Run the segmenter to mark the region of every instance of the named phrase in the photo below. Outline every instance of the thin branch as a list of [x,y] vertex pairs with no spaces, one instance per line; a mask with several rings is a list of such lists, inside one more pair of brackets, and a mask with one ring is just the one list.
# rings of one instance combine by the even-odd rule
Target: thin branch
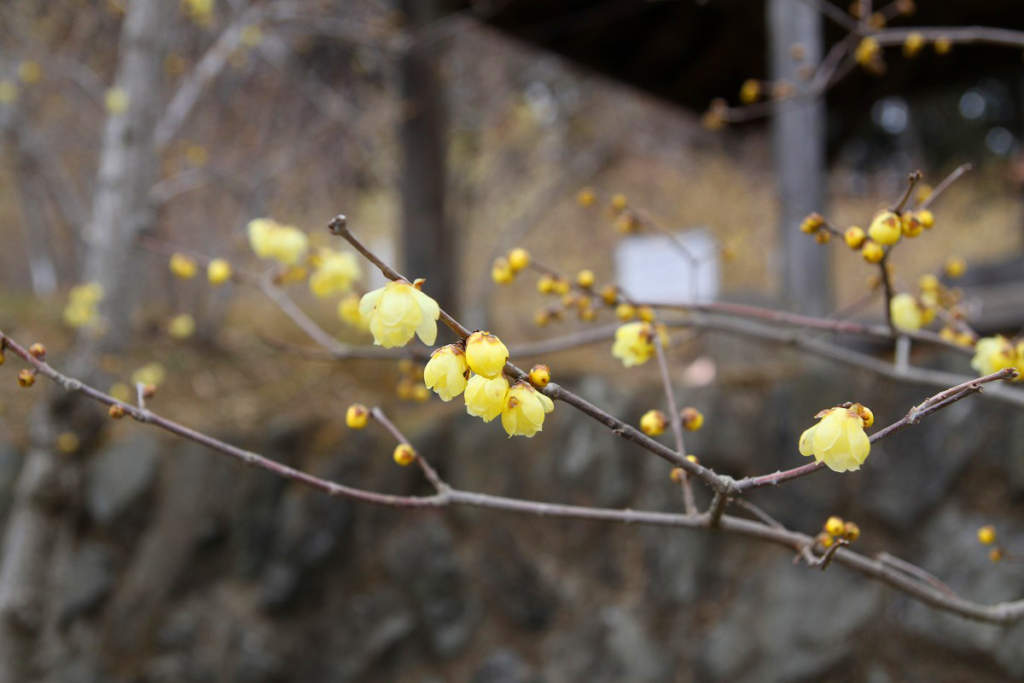
[[[1013,368],[1009,368],[974,379],[936,394],[918,406],[913,407],[903,418],[870,435],[872,445],[900,431],[918,423],[925,417],[954,403],[982,390],[983,385],[991,382],[1012,380],[1020,374]],[[745,478],[735,482],[735,489],[740,492],[767,486],[774,486],[827,468],[823,460],[788,470],[766,475]]]
[[[416,461],[427,479],[439,494],[443,494],[451,488],[441,479],[437,472],[427,461],[419,451],[414,449]],[[407,444],[411,446],[411,442],[386,416],[382,409],[378,407],[373,407],[370,412],[371,416],[389,432],[399,444]]]
[[972,165],[969,162],[958,167],[939,183],[923,201],[916,207],[920,210],[927,209],[944,191],[963,175],[972,169]]
[[[677,452],[682,456],[686,457],[686,452],[681,415],[676,402],[672,383],[665,352],[660,335],[654,334],[654,341],[656,353],[664,388],[672,429],[674,434]],[[688,515],[696,513],[696,507],[689,475],[684,472],[682,476],[682,485],[685,509]]]

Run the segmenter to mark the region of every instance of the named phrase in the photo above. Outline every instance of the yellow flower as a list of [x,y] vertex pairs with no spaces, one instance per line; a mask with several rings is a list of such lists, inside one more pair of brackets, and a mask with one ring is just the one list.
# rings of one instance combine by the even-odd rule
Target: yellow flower
[[171,256],[169,263],[169,268],[174,275],[182,279],[190,279],[195,277],[198,268],[196,262],[190,257],[180,253],[176,253]]
[[477,331],[470,335],[466,342],[466,357],[469,367],[475,373],[487,378],[494,378],[501,373],[509,357],[508,349],[497,337],[485,331]]
[[194,318],[188,314],[181,314],[173,318],[170,322],[168,327],[168,331],[171,336],[180,340],[188,338],[194,333],[196,325]]
[[362,297],[359,306],[359,313],[361,317],[368,320],[370,331],[373,335],[375,344],[388,348],[404,346],[416,335],[427,345],[432,345],[436,339],[437,329],[437,321],[440,313],[439,304],[408,282],[389,282],[385,287],[369,292]]
[[465,400],[468,414],[482,418],[485,422],[489,422],[502,413],[506,398],[509,392],[508,380],[502,375],[492,379],[488,379],[479,375],[474,375],[469,380],[465,389]]
[[891,246],[899,241],[902,233],[902,222],[900,216],[891,211],[885,210],[876,214],[868,230],[869,237],[875,242],[884,246]]
[[208,281],[214,286],[218,286],[228,281],[232,275],[232,266],[227,260],[218,258],[210,261],[207,268]]
[[127,93],[123,88],[115,87],[107,90],[104,97],[105,106],[109,114],[114,115],[118,115],[127,111],[129,104],[129,98]]
[[624,367],[630,367],[645,363],[656,353],[653,341],[654,329],[649,322],[632,322],[621,326],[616,330],[615,339],[612,349],[612,355],[622,360]]
[[893,297],[890,303],[890,313],[893,324],[901,330],[911,332],[919,331],[925,322],[924,312],[915,298],[911,294],[902,293]]
[[433,352],[430,359],[425,366],[423,376],[425,385],[436,392],[442,400],[449,401],[460,394],[466,389],[468,378],[470,374],[464,350],[456,344],[452,344],[439,348]]
[[975,347],[975,354],[971,362],[971,367],[981,375],[988,375],[1004,369],[1018,366],[1018,355],[1017,351],[1006,337],[1000,335],[993,337],[980,338]]
[[365,428],[368,422],[370,413],[366,406],[359,404],[353,404],[347,409],[346,416],[346,425],[351,429],[359,430]]
[[502,411],[502,425],[509,436],[520,435],[531,437],[537,432],[542,430],[545,414],[552,412],[554,406],[550,398],[539,392],[532,386],[524,382],[518,382],[509,389]]
[[251,220],[247,227],[248,235],[251,247],[258,257],[262,259],[274,259],[287,266],[295,265],[305,256],[308,249],[308,237],[301,231],[294,227],[281,225],[272,219],[262,218]]
[[361,268],[355,255],[350,252],[339,252],[328,249],[321,249],[318,255],[318,262],[315,270],[309,281],[310,288],[314,295],[320,298],[324,298],[335,294],[348,292],[352,285],[353,281],[362,276]]
[[800,437],[799,446],[800,453],[805,456],[813,455],[817,462],[824,462],[832,471],[841,472],[858,470],[868,456],[870,449],[870,442],[864,431],[864,421],[855,409],[835,408],[819,414],[821,421],[804,432]]
[[360,300],[360,296],[356,294],[352,294],[342,299],[339,303],[338,310],[339,316],[345,323],[354,328],[363,331],[369,331],[369,322],[359,313]]

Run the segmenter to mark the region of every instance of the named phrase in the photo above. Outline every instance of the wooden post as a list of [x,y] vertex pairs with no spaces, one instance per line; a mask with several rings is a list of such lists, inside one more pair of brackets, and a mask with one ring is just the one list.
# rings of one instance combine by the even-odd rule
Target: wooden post
[[[797,228],[803,217],[812,211],[824,211],[826,176],[826,125],[824,100],[817,98],[811,101],[782,103],[772,117],[773,156],[781,207],[781,249],[778,266],[782,276],[784,301],[787,308],[811,315],[824,315],[832,310],[832,289],[830,279],[829,252]],[[797,73],[803,65],[818,65],[822,57],[823,30],[821,15],[812,5],[801,0],[768,0],[769,59],[772,80],[789,82],[799,89],[807,87]],[[799,44],[804,56],[799,60],[793,57],[793,46]]]
[[[400,71],[403,114],[400,135],[402,154],[402,223],[401,238],[402,268],[407,277],[427,278],[425,290],[453,315],[458,315],[457,283],[459,258],[455,250],[455,232],[446,209],[446,187],[447,121],[443,90],[437,71],[436,45],[424,39],[422,32],[401,58]],[[403,0],[403,8],[412,26],[421,27],[441,17],[444,11],[439,0]]]

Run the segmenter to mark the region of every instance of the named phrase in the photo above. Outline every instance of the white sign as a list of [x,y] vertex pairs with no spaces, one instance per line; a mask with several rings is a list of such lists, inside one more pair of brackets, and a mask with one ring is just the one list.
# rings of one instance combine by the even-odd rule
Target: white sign
[[671,237],[664,235],[634,235],[624,238],[615,253],[617,282],[626,295],[636,301],[663,304],[677,304],[712,301],[718,296],[720,283],[719,249],[717,243],[705,228],[673,233]]

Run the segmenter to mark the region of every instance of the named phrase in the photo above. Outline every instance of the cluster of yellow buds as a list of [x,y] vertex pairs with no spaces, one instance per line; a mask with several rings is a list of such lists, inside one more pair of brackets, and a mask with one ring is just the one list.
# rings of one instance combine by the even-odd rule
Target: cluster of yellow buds
[[95,325],[98,320],[98,307],[104,296],[104,289],[97,281],[78,285],[70,289],[68,302],[63,312],[63,320],[69,327],[80,328]]
[[247,227],[247,232],[251,248],[258,257],[265,260],[269,259],[276,260],[284,266],[295,266],[306,256],[309,246],[309,241],[306,234],[294,226],[283,225],[270,218],[260,218],[250,221]]
[[[652,409],[646,412],[641,418],[639,423],[641,431],[649,436],[657,436],[663,434],[669,423],[668,417],[661,411]],[[704,416],[695,408],[687,407],[680,412],[681,426],[688,431],[697,431],[704,425]]]
[[531,254],[525,249],[517,247],[509,251],[505,256],[499,257],[495,260],[492,266],[492,280],[498,284],[509,284],[513,282],[516,275],[520,272],[528,268],[531,263]]
[[618,289],[613,283],[596,288],[596,274],[587,268],[579,270],[573,280],[560,276],[548,273],[543,274],[537,281],[537,291],[542,294],[559,297],[557,302],[537,311],[534,319],[537,326],[542,327],[553,321],[562,319],[567,311],[575,310],[580,320],[588,322],[596,320],[598,307],[602,305],[613,307],[620,299]]
[[362,269],[355,255],[350,252],[341,252],[326,248],[320,248],[310,260],[314,270],[309,280],[309,285],[312,292],[317,298],[325,298],[339,294],[344,294],[350,291],[354,282],[362,276]]
[[398,366],[400,377],[396,389],[396,394],[399,400],[405,401],[426,402],[429,398],[429,390],[424,384],[424,375],[425,369],[422,369],[410,360],[404,359],[399,362]]
[[995,528],[991,525],[985,525],[978,529],[977,536],[979,543],[985,546],[990,546],[989,553],[989,560],[994,563],[1007,559],[1018,561],[1024,558],[1010,554],[1003,545],[999,542]]
[[820,411],[815,417],[821,421],[803,432],[799,440],[799,452],[805,456],[814,456],[816,462],[822,462],[835,472],[857,471],[865,461],[870,451],[870,441],[863,429],[873,424],[873,412],[858,403]]
[[823,548],[830,548],[839,538],[848,542],[856,541],[860,536],[860,530],[858,525],[851,521],[845,521],[841,518],[837,516],[830,516],[823,525],[822,530],[816,538],[817,543]]

